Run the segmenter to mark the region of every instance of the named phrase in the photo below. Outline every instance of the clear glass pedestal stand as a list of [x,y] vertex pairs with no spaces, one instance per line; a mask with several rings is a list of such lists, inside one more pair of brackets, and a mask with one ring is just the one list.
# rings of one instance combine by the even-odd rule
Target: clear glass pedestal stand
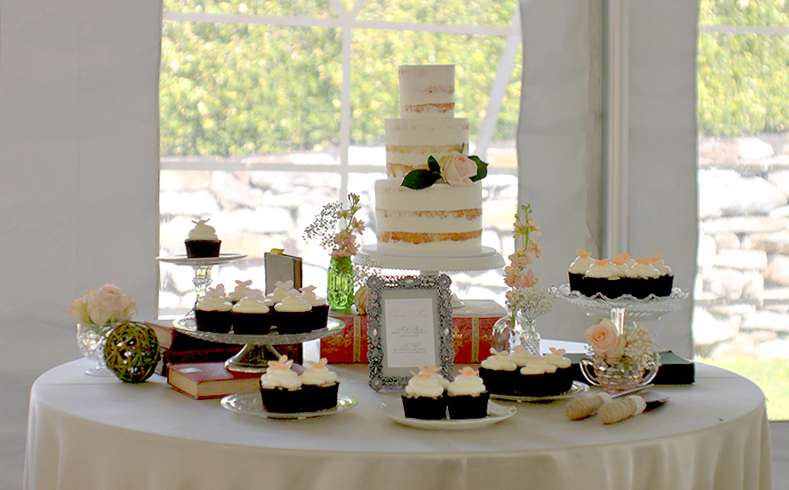
[[[194,272],[194,277],[192,281],[195,288],[195,306],[205,294],[212,281],[211,275],[213,266],[225,264],[240,260],[246,258],[247,254],[220,254],[219,257],[193,258],[189,258],[183,255],[156,257],[160,262],[169,263],[182,266],[191,266]],[[186,315],[193,316],[194,312],[194,308]]]
[[[618,334],[623,335],[626,321],[656,321],[666,314],[680,310],[683,301],[688,297],[688,292],[675,287],[669,296],[659,297],[653,295],[644,299],[640,299],[627,295],[612,299],[604,297],[587,297],[575,291],[570,290],[569,283],[556,288],[558,296],[566,299],[569,303],[586,311],[587,315],[605,318],[607,315],[617,328]],[[651,381],[657,373],[659,366],[658,353],[654,354],[654,371],[650,372],[647,382]],[[587,380],[595,384],[594,380],[590,379],[586,369],[581,369]]]
[[244,346],[239,353],[225,361],[225,367],[230,371],[260,374],[265,373],[267,366],[266,352],[279,356],[275,346],[301,343],[322,338],[333,335],[341,331],[345,327],[345,323],[337,318],[329,317],[326,328],[311,331],[306,333],[282,335],[275,333],[263,335],[239,335],[231,333],[220,333],[198,331],[193,317],[186,316],[174,321],[173,324],[176,330],[187,335],[209,341],[230,344],[236,344]]

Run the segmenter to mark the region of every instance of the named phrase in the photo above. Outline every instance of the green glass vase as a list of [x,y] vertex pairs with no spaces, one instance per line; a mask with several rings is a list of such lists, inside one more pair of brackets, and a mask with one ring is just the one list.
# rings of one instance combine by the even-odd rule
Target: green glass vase
[[353,278],[354,272],[351,257],[332,257],[328,271],[328,283],[327,287],[328,291],[327,297],[330,309],[339,312],[347,312],[351,311],[351,307],[354,303],[354,287]]

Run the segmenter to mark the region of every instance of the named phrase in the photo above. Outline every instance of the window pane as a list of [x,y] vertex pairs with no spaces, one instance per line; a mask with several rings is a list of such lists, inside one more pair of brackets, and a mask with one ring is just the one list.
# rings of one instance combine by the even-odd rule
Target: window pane
[[164,10],[172,12],[189,12],[219,14],[238,14],[268,16],[288,16],[299,17],[332,18],[336,16],[328,0],[279,0],[275,1],[265,0],[164,0]]
[[358,16],[360,20],[376,20],[392,22],[414,22],[438,24],[450,24],[473,25],[495,27],[508,27],[512,25],[512,17],[518,2],[514,0],[440,1],[442,2],[403,0],[368,0]]
[[[786,234],[789,227],[789,133],[789,37],[784,35],[701,33],[699,37],[697,67],[698,87],[699,153],[699,220],[700,232],[697,289],[694,293],[693,331],[696,355],[699,360],[733,370],[755,381],[766,394],[770,420],[789,420],[789,362],[789,239]],[[739,1],[702,1],[701,24],[787,25],[783,2]]]
[[788,7],[784,0],[701,0],[700,5],[700,25],[742,25],[765,26],[789,26],[789,16],[787,12]]
[[163,26],[161,77],[160,81],[161,155],[239,156],[309,150],[338,143],[341,76],[341,41],[338,29],[228,24],[214,24],[166,21]]
[[[316,244],[305,243],[302,237],[303,229],[309,225],[324,204],[338,200],[339,176],[332,173],[300,172],[161,171],[160,188],[160,255],[183,255],[185,251],[183,242],[193,225],[191,220],[210,218],[209,224],[215,227],[222,242],[222,253],[241,253],[249,255],[246,259],[223,266],[215,266],[213,272],[214,284],[221,282],[231,289],[237,280],[253,279],[253,286],[264,288],[263,254],[273,248],[284,248],[286,253],[304,257],[304,284],[314,284],[325,292],[325,275],[329,255]],[[184,313],[194,302],[193,272],[190,267],[162,264],[160,278],[160,314]]]

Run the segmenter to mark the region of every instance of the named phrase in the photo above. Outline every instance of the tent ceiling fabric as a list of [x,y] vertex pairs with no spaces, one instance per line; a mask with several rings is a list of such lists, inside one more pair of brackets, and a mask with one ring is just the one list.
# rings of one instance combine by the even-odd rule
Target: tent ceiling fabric
[[[602,109],[606,72],[601,66],[604,17],[612,2],[593,0],[585,2],[521,0],[524,66],[518,139],[519,177],[519,202],[533,204],[536,220],[541,224],[545,251],[534,267],[544,286],[567,283],[567,269],[581,247],[602,258],[605,228],[603,221],[608,185],[604,180],[608,163],[604,158],[606,123],[612,119]],[[673,2],[653,1],[629,2],[626,11],[628,67],[627,144],[628,208],[624,241],[630,245],[625,251],[635,256],[662,254],[675,271],[675,286],[692,291],[696,273],[697,214],[696,162],[697,154],[695,67],[698,0]],[[681,310],[648,325],[663,347],[684,356],[692,356],[691,303],[689,298]],[[599,319],[588,318],[566,302],[559,302],[554,312],[539,321],[539,330],[544,337],[580,341],[583,329]]]

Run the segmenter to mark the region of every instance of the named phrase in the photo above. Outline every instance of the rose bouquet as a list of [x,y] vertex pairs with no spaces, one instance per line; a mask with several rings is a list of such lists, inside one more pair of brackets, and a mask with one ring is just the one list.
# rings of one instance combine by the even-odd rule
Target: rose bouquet
[[103,325],[127,321],[138,314],[135,301],[129,296],[124,294],[118,286],[111,284],[106,284],[97,290],[88,289],[83,296],[75,300],[70,306],[69,313],[77,322],[86,324]]

